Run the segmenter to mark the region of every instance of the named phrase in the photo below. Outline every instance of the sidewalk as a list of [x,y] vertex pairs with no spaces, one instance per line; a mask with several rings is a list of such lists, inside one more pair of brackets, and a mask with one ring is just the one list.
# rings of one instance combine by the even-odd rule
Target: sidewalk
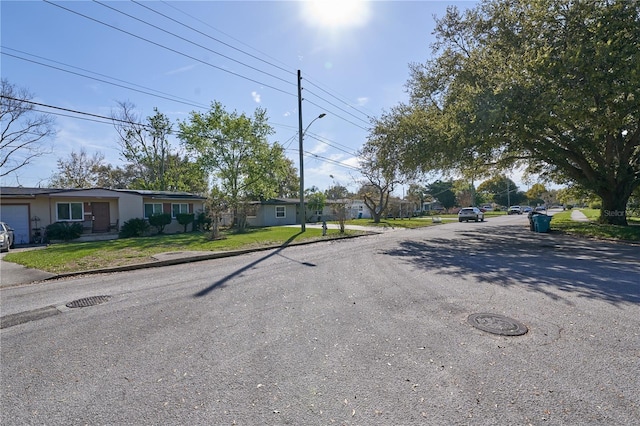
[[590,221],[581,211],[574,209],[571,212],[571,218],[573,221],[582,222],[588,222]]

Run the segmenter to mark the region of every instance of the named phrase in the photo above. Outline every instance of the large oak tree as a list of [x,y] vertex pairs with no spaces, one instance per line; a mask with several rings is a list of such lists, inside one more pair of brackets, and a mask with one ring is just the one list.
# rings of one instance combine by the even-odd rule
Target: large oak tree
[[640,23],[640,2],[624,0],[567,1],[563,0],[486,0],[463,14],[451,6],[443,18],[437,21],[433,60],[411,65],[408,86],[411,102],[396,107],[379,119],[373,130],[374,140],[390,140],[402,154],[403,168],[426,171],[438,169],[463,171],[478,160],[495,170],[525,165],[529,171],[559,183],[574,184],[602,198],[601,222],[626,225],[625,209],[631,193],[640,185]]

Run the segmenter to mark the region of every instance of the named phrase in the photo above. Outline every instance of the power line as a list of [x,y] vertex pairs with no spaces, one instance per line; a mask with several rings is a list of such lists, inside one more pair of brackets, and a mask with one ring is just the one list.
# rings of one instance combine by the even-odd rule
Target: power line
[[[132,2],[151,11],[191,30],[221,44],[246,55],[257,60],[276,68],[293,75],[296,75],[290,69],[286,69],[270,62],[264,60],[252,54],[238,48],[232,45],[222,41],[203,32],[196,29],[177,20],[135,0],[132,0]],[[204,22],[192,16],[187,14],[191,18],[202,22]],[[177,10],[180,10],[175,7],[170,6]]]
[[366,113],[360,110],[352,105],[348,102],[343,99],[342,99],[336,95],[334,95],[321,87],[317,84],[313,82],[314,81],[308,78],[305,80],[307,81],[313,86],[330,96],[336,99],[350,108],[356,111],[365,116],[368,120],[372,120],[373,113],[369,114]]
[[67,8],[47,0],[43,0],[44,2],[62,9],[100,24],[144,41],[161,48],[172,52],[216,69],[235,76],[272,89],[291,96],[295,96],[296,95],[276,87],[237,73],[212,64],[192,56],[166,46],[130,32],[83,14]]
[[[363,130],[367,131],[369,130],[345,118],[338,114],[334,115],[334,116],[350,124]],[[303,99],[307,101],[307,103],[311,104],[321,109],[325,109],[323,107],[307,99]]]
[[[262,73],[285,83],[294,85],[294,83],[288,80],[281,78],[235,59],[194,42],[174,33],[141,19],[103,3],[97,0],[93,0],[93,2],[128,17],[165,33],[172,35],[172,36],[224,58],[241,65],[258,72]],[[139,4],[135,0],[134,3]]]
[[[3,51],[2,54],[11,57],[43,66],[96,81],[144,94],[175,102],[200,108],[207,108],[207,106],[202,104],[197,104],[190,101],[179,99],[185,99],[179,97],[161,92],[154,89],[144,88],[158,93],[162,93],[167,96],[156,94],[143,90],[137,89],[120,84],[68,70],[58,67],[8,53]],[[85,71],[106,77],[118,81],[123,81],[118,79],[93,72],[92,71],[84,70]],[[128,82],[124,83],[140,87],[145,87]],[[77,68],[69,65],[62,64],[70,67]],[[38,56],[27,54],[28,55],[36,57]],[[49,60],[45,58],[40,59]],[[60,63],[55,61],[51,62]]]

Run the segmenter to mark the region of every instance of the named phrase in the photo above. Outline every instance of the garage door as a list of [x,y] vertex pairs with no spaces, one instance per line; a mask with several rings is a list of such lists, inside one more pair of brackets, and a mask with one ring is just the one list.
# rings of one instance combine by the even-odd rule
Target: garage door
[[29,223],[30,225],[29,216],[29,210],[27,205],[2,205],[0,208],[0,221],[4,222],[14,229],[15,239],[15,244],[29,244]]

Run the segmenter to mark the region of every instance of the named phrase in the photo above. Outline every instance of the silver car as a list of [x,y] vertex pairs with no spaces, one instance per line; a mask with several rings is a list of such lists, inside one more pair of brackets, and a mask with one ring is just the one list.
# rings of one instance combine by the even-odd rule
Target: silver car
[[458,214],[459,223],[460,222],[472,220],[476,222],[480,221],[484,221],[484,214],[481,210],[476,207],[467,207],[461,209]]
[[4,252],[9,250],[10,248],[14,248],[14,230],[4,222],[0,222],[0,251]]

